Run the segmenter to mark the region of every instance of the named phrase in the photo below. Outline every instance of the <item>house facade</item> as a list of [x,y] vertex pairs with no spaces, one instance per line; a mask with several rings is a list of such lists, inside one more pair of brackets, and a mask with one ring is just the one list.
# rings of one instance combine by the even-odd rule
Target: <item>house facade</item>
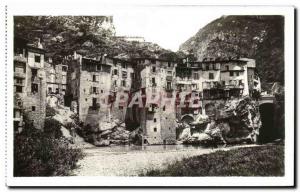
[[88,58],[75,53],[71,58],[68,58],[68,64],[69,68],[67,80],[68,82],[67,91],[67,95],[69,102],[74,104],[79,115],[79,119],[86,125],[96,131],[106,124],[112,123],[116,119],[124,123],[127,109],[127,104],[123,102],[115,102],[118,100],[122,100],[124,95],[128,97],[132,83],[133,71],[132,64],[128,61],[107,57],[103,55],[96,58]]
[[45,114],[46,96],[46,77],[44,67],[44,59],[45,51],[39,42],[35,44],[28,44],[28,41],[20,38],[15,38],[14,47],[14,125],[15,131],[19,131],[22,129],[24,117],[24,114],[26,114],[29,121],[38,129],[42,129],[44,125]]

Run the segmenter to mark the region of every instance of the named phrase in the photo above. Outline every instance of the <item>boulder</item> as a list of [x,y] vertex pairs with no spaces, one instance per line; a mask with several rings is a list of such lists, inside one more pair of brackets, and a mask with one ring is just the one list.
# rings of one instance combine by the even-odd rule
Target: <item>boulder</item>
[[[204,131],[200,129],[193,129],[191,137],[186,134],[182,134],[187,132],[189,128],[184,128],[180,135],[179,134],[179,139],[183,140],[183,143],[190,144],[218,144],[220,143],[227,144],[252,143],[256,142],[259,134],[259,130],[261,126],[261,122],[260,115],[256,101],[253,100],[249,97],[244,97],[244,98],[233,100],[228,100],[224,105],[217,107],[217,112],[215,116],[210,119]],[[200,116],[194,120],[196,121],[187,126],[192,126],[192,128],[200,123],[205,124],[201,122],[206,122],[207,119]]]
[[189,127],[185,128],[181,131],[181,132],[178,137],[178,140],[184,140],[190,137],[191,137],[191,128]]

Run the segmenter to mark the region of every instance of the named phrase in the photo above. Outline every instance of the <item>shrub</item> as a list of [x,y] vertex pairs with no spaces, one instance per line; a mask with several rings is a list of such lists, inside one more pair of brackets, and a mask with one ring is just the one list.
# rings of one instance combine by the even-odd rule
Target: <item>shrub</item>
[[146,172],[141,174],[141,176],[284,176],[284,146],[280,145],[270,145],[268,146],[261,146],[245,148],[235,149],[227,151],[218,151],[214,153],[191,157],[181,160],[172,162],[166,166],[168,167],[161,169],[151,169]]
[[23,132],[15,135],[14,142],[14,176],[65,176],[70,174],[70,170],[76,168],[76,162],[84,156],[80,149],[75,149],[70,147],[68,142],[63,138],[58,135],[58,122],[52,119],[48,119],[50,120],[46,120],[45,126],[46,132],[36,129],[32,125],[25,121],[25,127]]
[[46,117],[51,117],[55,116],[56,112],[55,109],[47,105],[46,108]]
[[45,121],[44,129],[44,133],[50,137],[54,138],[58,138],[62,137],[61,127],[61,123],[58,121],[54,119],[50,118],[46,118]]

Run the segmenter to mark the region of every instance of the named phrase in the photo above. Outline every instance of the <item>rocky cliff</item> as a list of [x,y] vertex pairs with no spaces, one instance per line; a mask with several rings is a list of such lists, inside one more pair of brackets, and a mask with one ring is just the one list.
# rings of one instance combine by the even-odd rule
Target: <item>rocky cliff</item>
[[202,28],[192,37],[181,45],[179,51],[193,54],[198,59],[224,57],[248,57],[256,60],[258,72],[263,82],[275,82],[275,81],[283,83],[284,79],[284,17],[280,16],[224,16],[213,21]]

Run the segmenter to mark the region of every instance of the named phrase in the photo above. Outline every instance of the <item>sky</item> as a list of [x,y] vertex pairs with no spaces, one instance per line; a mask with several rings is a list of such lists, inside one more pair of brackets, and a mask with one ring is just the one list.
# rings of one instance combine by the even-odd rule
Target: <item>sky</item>
[[144,37],[146,41],[156,43],[165,49],[169,49],[173,51],[177,51],[180,45],[197,33],[199,29],[203,27],[210,22],[222,16],[221,14],[212,11],[208,12],[203,12],[196,9],[169,9],[166,8],[162,9],[152,9],[130,12],[123,13],[117,14],[113,16],[116,33],[117,36],[139,36]]

